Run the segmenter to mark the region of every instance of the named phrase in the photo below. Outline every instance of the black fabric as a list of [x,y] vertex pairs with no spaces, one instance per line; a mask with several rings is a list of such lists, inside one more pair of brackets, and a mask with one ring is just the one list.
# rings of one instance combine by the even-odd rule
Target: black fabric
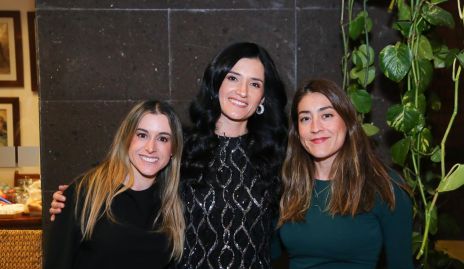
[[191,181],[184,187],[183,192],[186,211],[186,236],[183,259],[177,267],[190,269],[197,268],[270,268],[270,239],[272,232],[272,226],[269,193],[260,182],[265,179],[261,177],[253,167],[246,152],[246,136],[232,138],[220,137],[220,144],[216,151],[212,153],[214,157],[208,168],[198,180],[196,185]]
[[55,269],[80,268],[91,269],[96,268],[100,269],[107,268],[115,269],[140,268],[160,269],[170,267],[170,250],[167,237],[161,233],[154,232],[153,223],[160,206],[158,183],[145,190],[139,191],[128,190],[116,196],[111,206],[118,223],[110,222],[105,215],[97,223],[91,240],[81,242],[82,236],[79,228],[79,224],[74,215],[75,201],[75,184],[71,184],[64,194],[67,198],[66,205],[61,214],[57,215],[56,220],[52,223],[46,245],[44,269]]

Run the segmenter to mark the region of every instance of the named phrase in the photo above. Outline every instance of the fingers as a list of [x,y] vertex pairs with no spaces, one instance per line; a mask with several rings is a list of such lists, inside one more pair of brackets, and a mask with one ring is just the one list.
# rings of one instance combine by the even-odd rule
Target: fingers
[[68,185],[59,185],[58,188],[59,191],[64,192],[68,187]]
[[52,223],[55,219],[55,215],[53,213],[50,218],[50,220]]
[[[66,197],[64,196],[62,191],[55,191],[57,192],[53,193],[53,201],[55,201],[59,203],[61,202],[62,203],[66,201]],[[61,208],[64,207],[64,203],[63,205],[59,207]],[[52,204],[53,206],[53,203]]]

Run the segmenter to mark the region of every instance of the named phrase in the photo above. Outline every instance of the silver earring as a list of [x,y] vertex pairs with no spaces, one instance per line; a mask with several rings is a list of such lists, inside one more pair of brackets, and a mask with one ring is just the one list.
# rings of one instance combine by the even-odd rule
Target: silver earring
[[259,104],[256,110],[256,114],[260,115],[264,113],[264,106],[263,104]]

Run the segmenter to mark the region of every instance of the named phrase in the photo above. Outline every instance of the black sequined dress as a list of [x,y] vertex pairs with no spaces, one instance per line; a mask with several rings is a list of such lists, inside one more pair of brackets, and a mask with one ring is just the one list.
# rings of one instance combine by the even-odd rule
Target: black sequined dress
[[178,265],[182,269],[211,268],[247,268],[271,268],[270,261],[270,240],[272,233],[272,216],[268,197],[269,193],[259,181],[263,180],[253,167],[246,153],[246,140],[244,136],[233,138],[220,137],[220,144],[210,165],[210,172],[203,174],[199,181],[202,184],[188,184],[184,189],[184,199],[186,210],[186,238],[183,259]]

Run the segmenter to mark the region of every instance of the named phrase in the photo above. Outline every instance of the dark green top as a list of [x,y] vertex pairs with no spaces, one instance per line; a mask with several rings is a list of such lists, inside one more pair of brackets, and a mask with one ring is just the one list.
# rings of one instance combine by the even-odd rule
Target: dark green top
[[329,200],[330,188],[331,181],[315,180],[315,190],[311,201],[311,205],[305,216],[305,222],[284,224],[278,232],[279,243],[273,246],[273,256],[277,256],[280,252],[279,245],[284,247],[288,253],[291,269],[313,268],[322,269],[369,269],[376,268],[380,252],[384,249],[388,269],[412,269],[412,205],[409,197],[401,188],[394,184],[396,204],[395,210],[391,211],[385,203],[379,199],[371,212],[359,214],[353,217],[337,215],[333,217],[324,210]]

